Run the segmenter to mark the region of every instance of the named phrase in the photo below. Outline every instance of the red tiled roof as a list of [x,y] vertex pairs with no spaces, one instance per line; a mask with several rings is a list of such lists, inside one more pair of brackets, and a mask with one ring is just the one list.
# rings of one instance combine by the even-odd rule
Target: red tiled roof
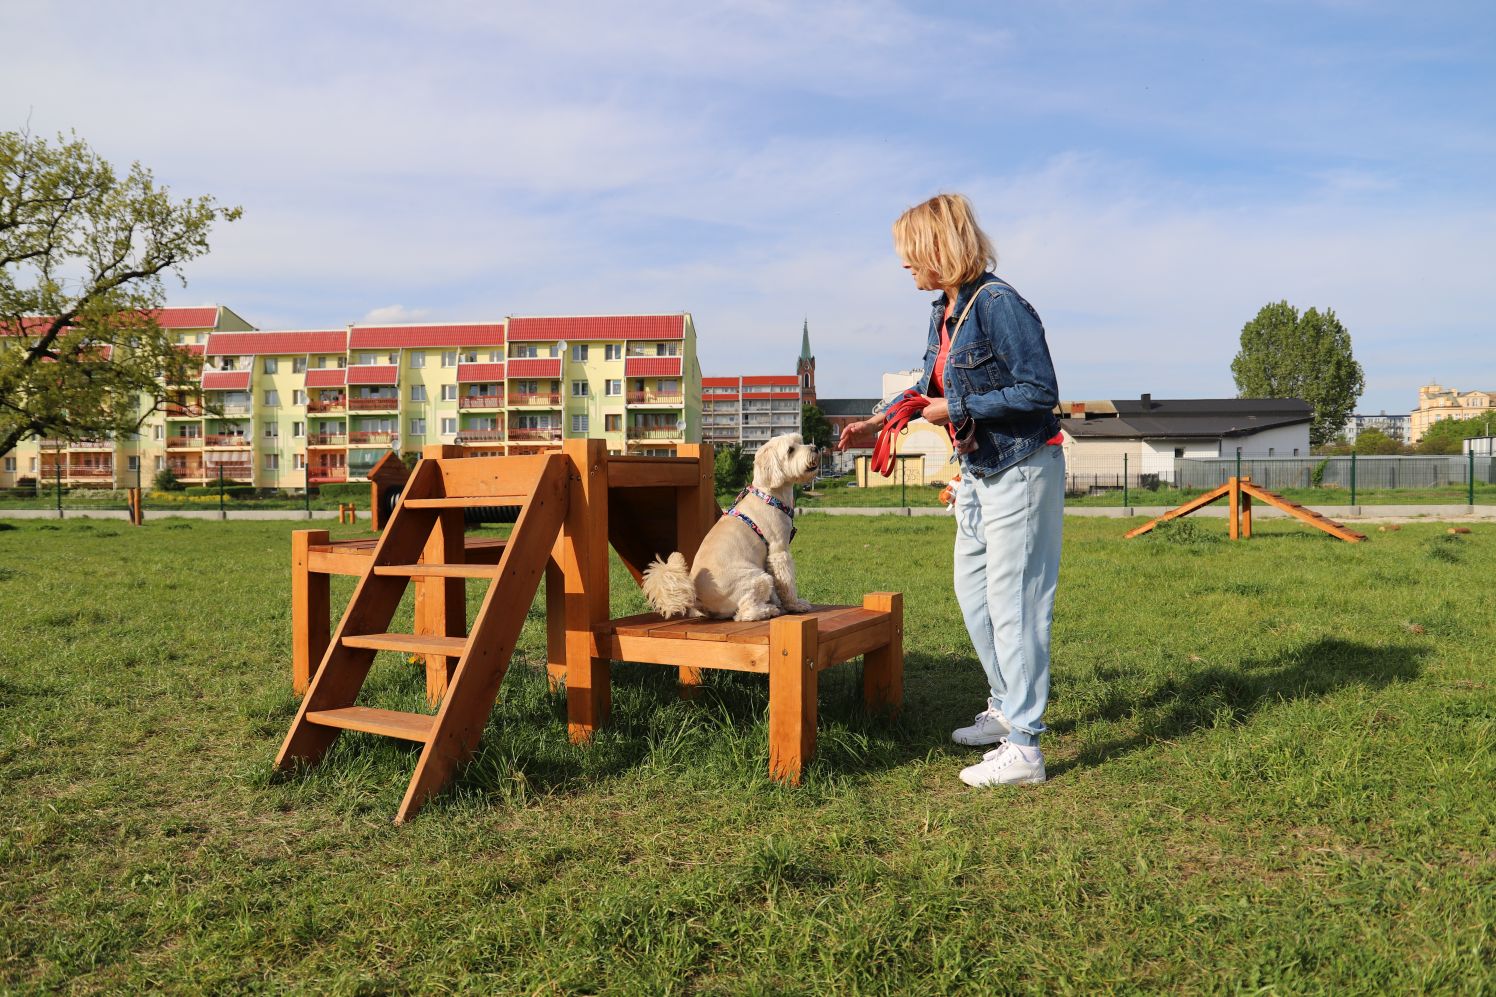
[[798,385],[797,375],[768,375],[744,376],[741,381],[746,385],[787,385],[793,387]]
[[309,387],[327,387],[342,386],[346,384],[344,368],[329,368],[325,369],[307,369],[305,384]]
[[177,344],[175,348],[196,356],[203,356],[205,353],[205,345],[201,344]]
[[350,333],[348,349],[415,348],[428,348],[502,345],[505,341],[505,326],[503,322],[489,323],[439,324],[394,326],[353,326]]
[[305,331],[276,331],[215,333],[209,336],[206,353],[210,355],[292,355],[345,353],[347,346],[347,333],[342,330],[309,330]]
[[739,377],[703,377],[702,380],[703,387],[736,387],[739,382]]
[[504,363],[483,363],[473,364],[463,363],[458,365],[457,382],[462,383],[502,381],[504,377]]
[[731,401],[735,402],[740,399],[740,395],[735,393],[729,394],[723,393],[721,394],[713,394],[708,396],[704,396],[703,401],[704,404],[721,401]]
[[158,325],[167,329],[211,329],[217,325],[219,309],[217,305],[204,307],[171,307],[155,310],[153,314]]
[[251,372],[247,370],[243,371],[225,371],[203,370],[201,388],[209,390],[248,390],[250,381]]
[[665,376],[679,376],[681,372],[682,362],[680,357],[657,357],[653,358],[625,358],[625,376],[630,377]]
[[560,358],[542,358],[538,359],[514,358],[507,362],[509,378],[534,377],[545,377],[556,378],[560,377],[561,363]]
[[346,368],[346,383],[350,385],[394,385],[398,383],[398,368],[393,365],[356,365]]
[[684,315],[670,315],[538,317],[510,317],[508,325],[508,337],[510,341],[527,340],[667,340],[684,338]]

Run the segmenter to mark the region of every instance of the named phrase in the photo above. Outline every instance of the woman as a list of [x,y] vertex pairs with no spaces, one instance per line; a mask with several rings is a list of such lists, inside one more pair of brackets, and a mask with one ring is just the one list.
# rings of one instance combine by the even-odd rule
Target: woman
[[[922,417],[950,428],[961,463],[961,483],[956,492],[955,593],[991,694],[972,725],[954,730],[953,740],[968,746],[994,746],[979,763],[963,769],[961,779],[973,787],[1043,782],[1047,778],[1039,742],[1049,687],[1049,648],[1062,533],[1064,461],[1054,408],[1058,400],[1056,380],[1040,317],[1012,286],[993,275],[997,257],[965,196],[943,193],[906,211],[893,225],[894,245],[919,290],[940,292],[933,305],[919,392],[931,399]],[[886,415],[878,414],[845,428],[837,446],[868,445]]]

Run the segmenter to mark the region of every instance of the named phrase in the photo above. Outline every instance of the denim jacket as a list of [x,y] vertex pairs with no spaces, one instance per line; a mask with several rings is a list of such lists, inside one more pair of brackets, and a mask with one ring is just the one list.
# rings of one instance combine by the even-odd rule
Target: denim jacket
[[[988,272],[960,288],[950,322],[954,324],[974,294],[976,300],[951,346],[943,378],[951,424],[958,427],[968,418],[975,419],[977,449],[960,457],[962,472],[978,478],[994,474],[1022,461],[1060,431],[1053,410],[1058,401],[1057,382],[1042,323],[1032,306],[1009,284]],[[919,392],[929,394],[932,371],[940,346],[940,326],[948,299],[943,292],[934,302]]]

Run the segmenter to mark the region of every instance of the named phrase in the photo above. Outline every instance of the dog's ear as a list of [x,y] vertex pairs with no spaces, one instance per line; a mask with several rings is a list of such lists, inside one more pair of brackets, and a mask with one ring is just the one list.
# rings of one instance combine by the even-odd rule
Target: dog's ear
[[788,453],[790,445],[788,436],[779,436],[771,439],[758,449],[755,459],[755,484],[770,489],[780,488],[789,478]]

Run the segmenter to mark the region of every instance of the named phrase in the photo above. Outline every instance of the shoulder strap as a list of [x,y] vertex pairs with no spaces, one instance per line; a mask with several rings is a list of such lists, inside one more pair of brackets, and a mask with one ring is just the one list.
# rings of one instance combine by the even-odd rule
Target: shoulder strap
[[962,325],[974,304],[979,292],[991,284],[1002,283],[998,278],[987,282],[974,289],[967,303],[963,309],[950,336],[950,342],[954,343]]

